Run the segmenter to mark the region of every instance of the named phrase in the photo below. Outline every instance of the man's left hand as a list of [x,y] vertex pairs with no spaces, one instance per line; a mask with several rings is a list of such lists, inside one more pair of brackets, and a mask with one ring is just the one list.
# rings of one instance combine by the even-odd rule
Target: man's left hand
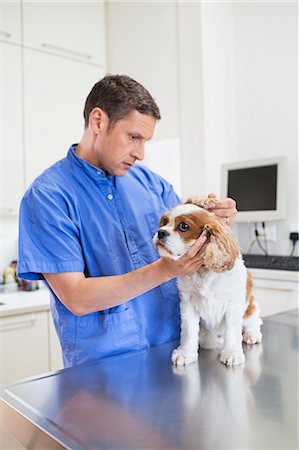
[[232,226],[235,220],[237,213],[236,204],[235,200],[231,199],[232,198],[218,199],[217,198],[217,197],[214,193],[210,193],[207,198],[214,198],[216,199],[214,207],[212,209],[215,214],[220,217],[226,218],[228,220],[226,221],[229,226]]

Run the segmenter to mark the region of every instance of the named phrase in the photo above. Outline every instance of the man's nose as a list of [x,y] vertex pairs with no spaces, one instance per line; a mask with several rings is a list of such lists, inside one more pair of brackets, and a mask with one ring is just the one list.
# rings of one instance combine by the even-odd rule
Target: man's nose
[[170,235],[170,234],[167,230],[163,229],[159,229],[158,232],[158,239],[162,240],[166,238],[166,237]]
[[144,144],[142,141],[138,146],[138,147],[134,149],[133,154],[133,155],[136,159],[141,161],[142,160],[144,159]]

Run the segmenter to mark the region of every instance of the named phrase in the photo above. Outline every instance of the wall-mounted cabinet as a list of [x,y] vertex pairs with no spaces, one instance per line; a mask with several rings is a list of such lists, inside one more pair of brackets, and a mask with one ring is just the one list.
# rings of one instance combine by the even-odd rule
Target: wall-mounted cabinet
[[1,25],[0,26],[0,39],[7,42],[18,44],[22,43],[21,18],[21,2],[16,0],[14,1],[4,0],[6,1],[1,1],[0,6]]
[[102,68],[63,58],[54,55],[38,52],[24,48],[24,94],[25,116],[25,175],[26,187],[44,170],[58,160],[64,158],[70,145],[80,140],[84,127],[83,114],[84,102],[93,84],[103,76],[104,72]]
[[81,138],[83,131],[83,111],[85,99],[94,83],[100,79],[105,73],[105,3],[86,1],[75,2],[19,1],[7,0],[1,3],[0,10],[1,14],[0,41],[2,60],[2,97],[3,111],[1,128],[2,176],[1,189],[2,199],[0,211],[1,216],[17,215],[21,198],[31,181],[51,164],[65,156],[70,145]]
[[21,197],[24,191],[24,172],[23,168],[24,164],[23,145],[23,112],[22,73],[21,54],[22,50],[20,46],[1,43],[2,62],[1,75],[2,75],[1,98],[2,105],[1,132],[1,143],[2,149],[1,163],[2,167],[1,172],[1,214],[6,215],[17,214]]
[[31,2],[23,1],[24,46],[57,54],[64,57],[77,59],[89,63],[105,66],[105,44],[103,39],[105,22],[104,18],[105,8],[104,2],[93,2],[89,1],[71,2],[51,2],[47,1]]

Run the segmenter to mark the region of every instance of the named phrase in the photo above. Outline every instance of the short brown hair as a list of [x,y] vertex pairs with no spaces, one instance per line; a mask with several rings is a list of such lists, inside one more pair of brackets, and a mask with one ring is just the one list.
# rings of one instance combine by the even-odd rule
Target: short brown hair
[[87,98],[85,103],[84,112],[85,128],[88,127],[90,113],[96,106],[104,110],[110,119],[109,128],[113,127],[117,121],[127,116],[132,110],[136,110],[141,113],[147,114],[152,116],[158,120],[161,118],[159,109],[155,101],[149,92],[138,82],[126,75],[111,75],[109,74],[94,85]]

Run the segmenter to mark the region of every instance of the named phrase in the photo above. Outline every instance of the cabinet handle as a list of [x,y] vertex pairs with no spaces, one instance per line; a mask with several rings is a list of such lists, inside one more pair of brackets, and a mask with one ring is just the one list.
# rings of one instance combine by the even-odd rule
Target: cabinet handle
[[8,214],[12,214],[14,212],[14,208],[12,206],[9,206],[5,207],[1,207],[0,210],[0,214],[3,215]]
[[61,47],[46,43],[42,43],[41,46],[46,49],[54,51],[58,51],[65,54],[70,55],[68,56],[78,57],[89,60],[93,58],[92,57],[91,55],[79,52],[69,49]]
[[29,317],[25,318],[24,317],[16,318],[10,320],[10,318],[1,319],[0,322],[0,329],[5,330],[3,329],[7,330],[11,328],[26,326],[27,325],[31,326],[35,323],[37,319],[35,315],[30,315]]
[[288,288],[273,288],[262,286],[255,286],[257,289],[261,289],[269,291],[275,291],[288,292],[292,292],[292,289]]
[[13,34],[0,30],[0,36],[4,38],[10,38],[12,35]]

